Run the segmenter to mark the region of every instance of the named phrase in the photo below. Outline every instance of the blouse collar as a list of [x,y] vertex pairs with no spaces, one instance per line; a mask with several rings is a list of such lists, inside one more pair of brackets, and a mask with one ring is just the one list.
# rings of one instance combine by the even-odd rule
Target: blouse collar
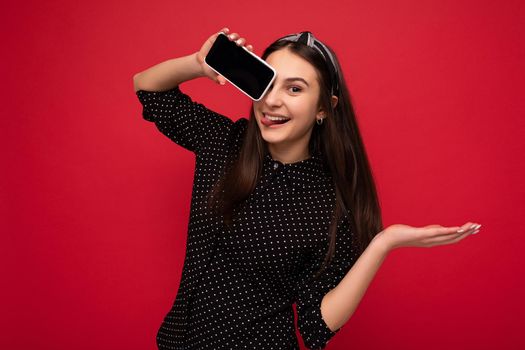
[[321,153],[315,153],[306,159],[292,163],[283,163],[278,160],[274,160],[269,152],[266,152],[264,159],[264,170],[265,178],[269,177],[282,176],[285,178],[287,183],[293,187],[307,188],[313,185],[318,184],[329,177],[324,165]]

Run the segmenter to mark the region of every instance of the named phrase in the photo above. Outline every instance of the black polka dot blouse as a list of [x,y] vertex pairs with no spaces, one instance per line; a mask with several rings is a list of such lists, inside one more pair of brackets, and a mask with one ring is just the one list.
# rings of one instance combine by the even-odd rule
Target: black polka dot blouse
[[323,320],[320,310],[321,300],[346,274],[357,258],[356,250],[351,243],[351,226],[346,218],[339,223],[335,258],[321,277],[314,279],[313,274],[321,265],[327,250],[330,216],[335,204],[335,190],[330,176],[323,165],[321,154],[315,154],[305,160],[286,164],[273,159],[269,153],[265,155],[263,173],[256,188],[236,215],[231,230],[225,230],[221,218],[207,210],[204,201],[208,192],[218,179],[231,151],[239,150],[248,121],[245,117],[234,121],[207,108],[202,104],[195,102],[177,86],[171,90],[154,92],[142,90],[135,92],[143,108],[142,114],[145,120],[154,122],[159,131],[179,145],[195,154],[196,160],[185,259],[179,288],[173,305],[161,324],[156,339],[158,349],[299,349],[292,304],[296,303],[297,327],[305,345],[312,349],[322,349],[339,330],[331,331]]

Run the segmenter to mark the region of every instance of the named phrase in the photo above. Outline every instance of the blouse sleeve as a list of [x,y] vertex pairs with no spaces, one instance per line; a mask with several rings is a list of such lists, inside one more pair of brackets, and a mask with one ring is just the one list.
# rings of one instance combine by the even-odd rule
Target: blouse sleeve
[[228,136],[231,126],[234,122],[230,119],[207,108],[202,104],[195,102],[187,95],[181,91],[179,85],[169,90],[163,91],[151,91],[139,90],[135,92],[143,107],[142,116],[147,121],[154,122],[159,131],[176,143],[184,148],[193,152],[198,153],[206,143],[215,141],[215,139]]
[[332,261],[317,279],[312,276],[321,266],[327,251],[325,247],[327,240],[324,241],[325,245],[319,247],[316,251],[312,253],[312,258],[308,264],[305,273],[299,282],[297,289],[297,297],[296,306],[298,317],[298,328],[305,345],[310,349],[324,349],[328,342],[342,327],[332,332],[322,317],[320,306],[323,298],[331,289],[335,288],[351,268],[358,257],[356,250],[353,246],[351,241],[352,235],[350,231],[348,221],[344,220],[339,224],[337,233],[335,254]]

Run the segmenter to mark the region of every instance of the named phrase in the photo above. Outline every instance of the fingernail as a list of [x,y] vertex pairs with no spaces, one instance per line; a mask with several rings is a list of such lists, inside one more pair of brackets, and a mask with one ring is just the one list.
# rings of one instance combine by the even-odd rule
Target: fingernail
[[476,234],[480,231],[478,230],[474,230],[476,231],[472,232],[472,234]]

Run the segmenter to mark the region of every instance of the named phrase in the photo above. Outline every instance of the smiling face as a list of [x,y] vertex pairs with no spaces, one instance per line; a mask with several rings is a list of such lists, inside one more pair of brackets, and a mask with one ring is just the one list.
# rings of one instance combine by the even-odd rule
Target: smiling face
[[[266,60],[277,72],[276,78],[269,90],[261,100],[253,103],[255,117],[263,139],[268,143],[268,148],[274,159],[284,162],[292,162],[304,159],[309,156],[308,149],[309,142],[316,118],[320,118],[323,113],[320,109],[319,104],[320,87],[316,70],[309,62],[285,48],[274,52],[268,56]],[[276,117],[283,117],[290,120],[283,124],[274,124],[265,116]]]

